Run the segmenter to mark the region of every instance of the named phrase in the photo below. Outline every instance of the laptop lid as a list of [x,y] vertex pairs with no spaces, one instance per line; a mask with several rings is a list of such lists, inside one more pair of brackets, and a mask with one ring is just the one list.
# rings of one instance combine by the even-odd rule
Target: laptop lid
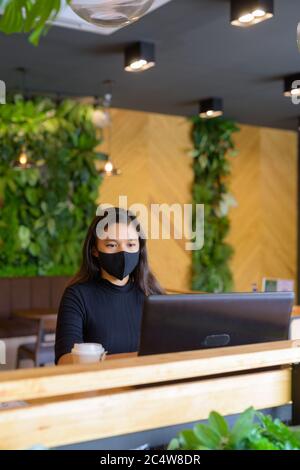
[[159,354],[217,347],[231,346],[284,340],[288,339],[290,317],[294,302],[294,293],[290,292],[280,293],[245,293],[211,294],[165,295],[151,296],[145,299],[140,338],[139,355]]

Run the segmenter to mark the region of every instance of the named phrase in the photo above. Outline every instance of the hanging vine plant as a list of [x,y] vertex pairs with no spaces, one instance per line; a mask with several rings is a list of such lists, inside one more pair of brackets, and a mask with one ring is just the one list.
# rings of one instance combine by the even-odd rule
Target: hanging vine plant
[[223,292],[230,291],[233,286],[233,279],[229,264],[230,259],[233,253],[233,249],[226,241],[230,226],[228,214],[231,207],[237,203],[229,192],[227,180],[230,173],[230,164],[229,157],[236,155],[235,147],[233,139],[233,133],[239,130],[236,124],[232,121],[221,118],[203,119],[197,116],[192,118],[193,125],[192,130],[192,139],[195,147],[192,152],[194,173],[193,194],[193,204],[205,204],[205,240],[203,249],[193,252],[192,269],[192,289],[208,292]]
[[[95,150],[100,141],[92,121],[93,107],[67,100],[63,101],[58,105],[48,99],[41,99],[26,101],[21,97],[16,97],[14,101],[0,107],[0,277],[47,275],[72,275],[78,266],[82,243],[88,226],[95,213],[98,193],[101,180],[96,168],[96,161],[104,157]],[[23,168],[19,163],[26,155],[32,166]]]

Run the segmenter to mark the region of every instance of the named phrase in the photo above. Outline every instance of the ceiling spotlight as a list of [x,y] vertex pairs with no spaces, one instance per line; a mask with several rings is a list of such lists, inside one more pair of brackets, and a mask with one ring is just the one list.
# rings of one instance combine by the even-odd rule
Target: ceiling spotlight
[[299,96],[300,96],[300,73],[296,74],[290,75],[284,78],[284,96],[288,97]]
[[218,117],[223,115],[223,100],[220,98],[207,98],[209,99],[204,99],[199,102],[199,116],[202,118],[208,119]]
[[266,20],[272,18],[274,14],[274,0],[231,0],[231,23],[232,25],[244,27],[251,26]]
[[129,46],[125,50],[125,70],[129,72],[142,72],[151,68],[155,66],[155,48],[154,44],[150,43],[142,42],[138,42]]

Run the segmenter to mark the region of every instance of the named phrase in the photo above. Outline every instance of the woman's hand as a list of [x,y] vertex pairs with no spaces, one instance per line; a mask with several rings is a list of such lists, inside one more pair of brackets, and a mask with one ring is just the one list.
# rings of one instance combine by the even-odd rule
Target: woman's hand
[[71,353],[70,353],[62,355],[59,359],[57,365],[68,365],[73,364],[73,358]]
[[[131,353],[126,353],[116,354],[106,355],[104,359],[105,360],[124,359],[137,357],[138,352],[133,352]],[[71,352],[60,357],[59,362],[58,360],[58,365],[67,365],[74,364],[74,361]]]

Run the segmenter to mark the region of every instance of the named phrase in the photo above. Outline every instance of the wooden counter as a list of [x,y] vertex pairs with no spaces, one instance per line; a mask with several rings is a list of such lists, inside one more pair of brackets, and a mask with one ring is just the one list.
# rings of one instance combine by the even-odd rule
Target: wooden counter
[[238,413],[250,406],[260,409],[275,407],[293,402],[293,417],[295,422],[300,423],[300,376],[298,363],[300,363],[300,340],[282,342],[152,356],[136,357],[111,360],[94,365],[77,365],[35,369],[27,369],[0,373],[0,393],[1,401],[25,400],[25,406],[0,411],[0,449],[26,449],[37,443],[51,447],[126,434],[205,419],[213,409],[227,415]]

